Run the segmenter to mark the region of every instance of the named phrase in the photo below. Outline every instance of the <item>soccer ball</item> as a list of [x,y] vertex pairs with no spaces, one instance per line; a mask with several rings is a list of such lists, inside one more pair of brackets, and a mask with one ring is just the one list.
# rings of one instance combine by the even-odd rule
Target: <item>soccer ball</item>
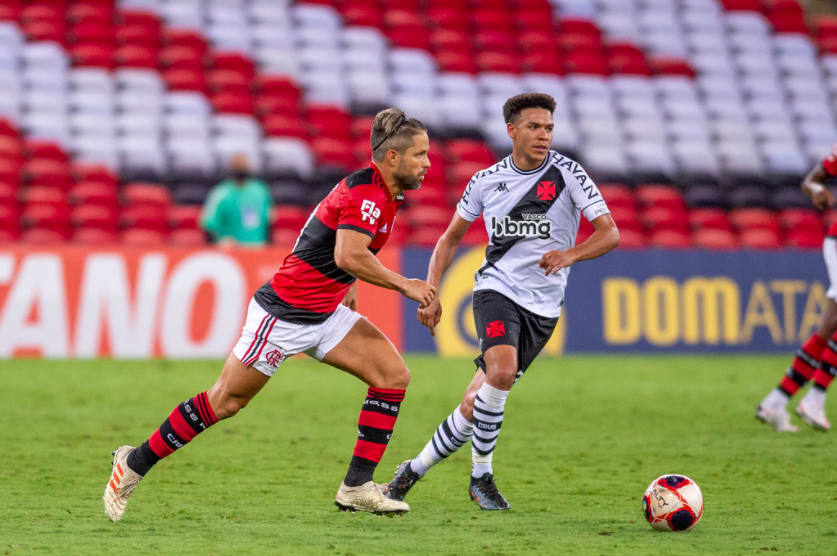
[[645,491],[643,496],[642,505],[645,518],[654,529],[666,531],[685,531],[691,528],[699,522],[703,514],[704,505],[701,490],[693,480],[683,475],[669,474],[654,479]]

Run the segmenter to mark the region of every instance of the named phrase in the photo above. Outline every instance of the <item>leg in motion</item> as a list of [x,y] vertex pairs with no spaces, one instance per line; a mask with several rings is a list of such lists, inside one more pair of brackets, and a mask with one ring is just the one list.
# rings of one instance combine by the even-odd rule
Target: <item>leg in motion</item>
[[114,451],[112,463],[113,469],[103,497],[106,515],[112,521],[119,521],[124,513],[127,502],[140,480],[159,460],[170,455],[219,420],[233,416],[250,401],[268,380],[268,376],[242,364],[235,355],[230,354],[225,364],[221,375],[215,385],[207,392],[202,392],[176,406],[155,432],[139,447],[121,446]]
[[469,495],[483,510],[509,510],[509,503],[499,492],[495,484],[492,463],[494,451],[502,424],[506,399],[517,375],[519,363],[518,351],[515,347],[507,345],[497,345],[488,349],[484,354],[486,379],[477,392],[473,408],[472,469],[469,487]]
[[396,500],[402,500],[415,483],[428,472],[430,468],[448,457],[464,445],[471,438],[473,431],[472,418],[474,401],[477,392],[485,380],[485,373],[479,368],[466,390],[461,404],[439,425],[421,452],[414,459],[404,461],[397,467],[395,476],[385,489],[386,496]]
[[381,514],[391,514],[409,511],[409,505],[402,501],[393,500],[384,496],[381,486],[373,482],[373,474],[385,451],[393,431],[409,380],[409,371],[397,350],[375,326],[365,319],[360,318],[340,342],[323,357],[322,361],[356,376],[369,385],[358,420],[358,437],[347,473],[335,497],[335,503],[342,510],[371,512]]

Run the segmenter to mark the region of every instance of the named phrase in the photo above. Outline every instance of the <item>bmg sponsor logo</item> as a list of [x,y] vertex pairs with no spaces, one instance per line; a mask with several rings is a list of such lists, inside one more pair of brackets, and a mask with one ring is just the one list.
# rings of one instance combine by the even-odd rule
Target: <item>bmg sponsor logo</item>
[[551,235],[552,229],[552,223],[547,219],[545,214],[521,213],[522,220],[515,220],[506,215],[502,220],[492,217],[491,222],[493,237],[497,238],[508,237],[518,237],[548,239]]

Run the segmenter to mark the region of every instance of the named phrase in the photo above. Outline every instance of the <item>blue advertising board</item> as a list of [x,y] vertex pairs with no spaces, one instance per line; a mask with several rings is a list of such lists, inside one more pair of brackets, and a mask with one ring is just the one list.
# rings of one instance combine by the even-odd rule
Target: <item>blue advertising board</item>
[[[571,271],[564,310],[555,334],[545,350],[549,353],[578,352],[780,352],[794,349],[815,330],[828,301],[826,297],[828,281],[822,255],[818,250],[739,251],[666,250],[651,249],[637,251],[617,250],[601,258],[576,264]],[[474,272],[483,260],[483,247],[460,251],[444,280],[440,292],[444,315],[434,339],[415,319],[416,304],[404,301],[404,338],[407,351],[435,351],[444,355],[473,355],[478,349],[471,311],[471,292]],[[424,277],[431,252],[425,249],[403,249],[402,264],[406,276]]]

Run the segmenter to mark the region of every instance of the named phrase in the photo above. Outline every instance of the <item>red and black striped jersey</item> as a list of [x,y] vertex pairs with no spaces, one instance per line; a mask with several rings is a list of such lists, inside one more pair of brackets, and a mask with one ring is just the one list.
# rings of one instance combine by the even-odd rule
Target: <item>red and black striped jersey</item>
[[378,169],[373,165],[351,174],[339,182],[312,212],[296,241],[292,253],[285,258],[283,264],[270,281],[257,291],[255,299],[267,312],[282,320],[309,324],[322,322],[328,318],[341,302],[356,278],[337,266],[334,257],[337,229],[349,229],[368,235],[372,240],[368,247],[372,253],[378,253],[391,234],[397,210],[401,203],[401,197],[393,198]]

